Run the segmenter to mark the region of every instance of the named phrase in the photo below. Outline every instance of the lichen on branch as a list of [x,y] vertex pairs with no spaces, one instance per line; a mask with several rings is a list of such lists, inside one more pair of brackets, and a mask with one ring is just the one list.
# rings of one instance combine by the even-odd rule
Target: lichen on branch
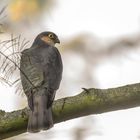
[[[124,86],[115,88],[105,89],[99,89],[91,88],[89,89],[83,88],[83,91],[79,94],[75,96],[67,97],[60,99],[56,100],[53,104],[53,113],[54,123],[58,123],[72,119],[89,115],[94,114],[98,114],[106,112],[120,110],[140,106],[140,83],[136,84],[128,85]],[[28,114],[29,110],[26,108],[21,110],[10,112],[8,112],[0,111],[0,139],[2,139],[18,135],[19,134],[26,132],[27,125],[28,119]]]

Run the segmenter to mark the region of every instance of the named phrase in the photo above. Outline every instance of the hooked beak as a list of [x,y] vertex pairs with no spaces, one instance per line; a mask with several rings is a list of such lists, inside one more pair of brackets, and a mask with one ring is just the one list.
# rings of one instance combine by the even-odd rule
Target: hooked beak
[[60,40],[57,38],[56,37],[55,43],[56,43],[60,44]]

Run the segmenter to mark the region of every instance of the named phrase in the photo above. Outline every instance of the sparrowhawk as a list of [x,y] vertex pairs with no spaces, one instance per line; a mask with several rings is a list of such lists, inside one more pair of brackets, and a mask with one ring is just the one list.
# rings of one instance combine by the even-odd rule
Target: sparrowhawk
[[41,130],[46,130],[52,127],[53,126],[52,109],[52,103],[53,103],[56,91],[59,87],[61,81],[63,68],[61,57],[61,56],[58,50],[55,46],[56,43],[60,43],[60,42],[56,34],[53,33],[48,31],[49,32],[43,32],[38,35],[35,39],[31,47],[30,48],[23,51],[21,56],[20,65],[20,71],[22,86],[25,93],[27,97],[28,103],[30,110],[28,124],[28,132],[38,132]]

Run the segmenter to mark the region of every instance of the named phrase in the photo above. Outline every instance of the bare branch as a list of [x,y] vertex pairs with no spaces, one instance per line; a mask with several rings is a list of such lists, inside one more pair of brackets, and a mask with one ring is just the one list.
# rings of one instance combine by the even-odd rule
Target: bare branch
[[[1,66],[0,64],[1,72],[1,78],[2,82],[4,82],[11,86],[13,86],[15,83],[20,82],[19,78],[15,78],[16,73],[20,73],[19,72],[23,73],[23,74],[32,86],[34,87],[32,83],[20,68],[20,61],[21,53],[26,46],[27,48],[27,46],[29,42],[30,41],[26,41],[25,37],[22,41],[21,35],[20,35],[16,37],[15,38],[12,34],[11,36],[11,39],[0,42],[1,47],[0,48],[0,56]],[[11,80],[15,79],[14,80],[14,81]]]
[[[96,88],[87,89],[75,96],[70,97],[66,97],[58,100],[53,103],[53,111],[54,123],[58,123],[72,119],[89,115],[94,114],[98,114],[106,112],[120,110],[140,106],[140,83],[138,84],[127,85],[125,86],[116,88],[104,89],[94,89]],[[18,135],[19,134],[26,132],[28,117],[28,111],[30,111],[26,108],[21,110],[8,113],[4,112],[5,111],[0,111],[0,139],[2,139]]]

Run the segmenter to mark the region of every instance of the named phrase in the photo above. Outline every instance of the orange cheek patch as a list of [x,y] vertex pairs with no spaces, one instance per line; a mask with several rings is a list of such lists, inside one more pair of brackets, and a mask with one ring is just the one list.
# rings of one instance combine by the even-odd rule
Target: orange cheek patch
[[47,43],[51,41],[48,37],[45,36],[40,39],[44,41]]

